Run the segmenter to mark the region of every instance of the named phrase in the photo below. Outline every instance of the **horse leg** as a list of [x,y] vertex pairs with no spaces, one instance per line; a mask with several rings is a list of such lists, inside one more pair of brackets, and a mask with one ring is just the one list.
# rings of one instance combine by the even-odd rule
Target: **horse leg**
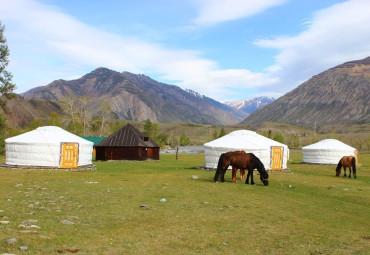
[[247,177],[245,183],[245,184],[249,184],[249,180],[250,174],[249,169],[247,173]]
[[253,171],[254,171],[252,168],[251,173],[251,185],[254,185],[255,183],[253,179]]
[[248,168],[247,178],[245,184],[249,184],[249,177],[251,177],[251,185],[254,185],[255,184],[253,180],[253,170],[249,170]]
[[352,170],[350,166],[349,169],[349,176],[347,177],[351,178],[351,176]]
[[225,168],[221,170],[221,182],[224,182],[225,181],[224,176],[225,178],[226,169],[227,171],[228,166],[225,167]]
[[343,166],[344,170],[344,176],[342,177],[347,177],[346,172],[346,166]]
[[237,168],[233,166],[232,169],[232,182],[237,182],[237,178],[236,177],[237,171],[238,169]]
[[240,169],[240,179],[243,180],[245,179],[245,169]]
[[217,182],[220,174],[220,169],[217,169],[214,177],[214,182]]

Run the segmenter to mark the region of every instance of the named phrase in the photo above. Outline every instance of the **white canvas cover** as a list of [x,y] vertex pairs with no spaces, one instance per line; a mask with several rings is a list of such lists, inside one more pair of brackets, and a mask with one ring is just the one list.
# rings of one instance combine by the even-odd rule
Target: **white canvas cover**
[[59,167],[60,165],[61,143],[79,143],[79,151],[78,166],[83,166],[92,164],[92,159],[93,143],[71,133],[70,133],[59,127],[53,126],[44,126],[20,135],[9,138],[5,140],[6,154],[6,164],[10,165],[29,166],[36,166]]
[[339,160],[344,156],[355,156],[356,149],[342,142],[335,139],[325,139],[313,144],[303,147],[302,148],[303,159],[303,163],[327,164],[338,164]]
[[264,165],[266,170],[269,170],[271,167],[271,154],[272,156],[271,147],[276,146],[283,147],[283,161],[282,163],[283,169],[287,169],[287,163],[289,156],[289,150],[287,145],[278,142],[258,134],[256,132],[247,130],[237,130],[239,131],[234,131],[222,137],[212,141],[204,144],[204,149],[206,165],[207,168],[217,168],[218,161],[221,154],[227,152],[231,151],[242,150],[248,153],[252,153],[259,158]]

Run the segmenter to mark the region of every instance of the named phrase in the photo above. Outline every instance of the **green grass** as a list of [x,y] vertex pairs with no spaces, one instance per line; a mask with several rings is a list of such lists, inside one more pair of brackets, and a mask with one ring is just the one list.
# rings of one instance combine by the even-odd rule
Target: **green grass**
[[[204,155],[180,155],[177,161],[174,155],[161,155],[160,161],[137,162],[95,162],[98,170],[76,172],[60,171],[0,169],[0,214],[0,220],[9,220],[10,224],[0,224],[0,253],[31,254],[58,254],[56,250],[81,249],[77,254],[368,254],[370,243],[369,217],[370,209],[370,154],[360,155],[360,164],[356,180],[335,176],[334,166],[300,164],[302,157],[300,153],[292,151],[288,166],[291,172],[274,172],[270,174],[270,185],[266,187],[257,179],[256,185],[246,185],[242,182],[232,183],[230,171],[226,175],[226,183],[216,183],[212,181],[215,172],[196,169],[204,163]],[[19,224],[28,219],[36,219],[41,228],[33,233],[22,233]],[[19,240],[15,245],[6,244],[5,240],[14,237]],[[66,219],[73,221],[74,225],[65,225],[60,222]],[[27,245],[29,250],[22,252],[18,249],[23,245]],[[192,175],[198,175],[198,180],[192,180]],[[165,203],[158,202],[162,198],[167,198]],[[149,209],[140,208],[144,203]]]

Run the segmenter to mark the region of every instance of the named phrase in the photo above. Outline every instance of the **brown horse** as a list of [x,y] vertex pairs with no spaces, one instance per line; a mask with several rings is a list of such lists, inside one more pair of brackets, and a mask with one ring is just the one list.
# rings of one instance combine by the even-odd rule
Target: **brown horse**
[[342,177],[346,177],[346,167],[349,167],[349,176],[347,177],[351,178],[352,167],[353,169],[353,175],[356,180],[356,158],[353,156],[345,156],[341,158],[336,168],[336,176],[339,176],[341,173],[341,169],[343,166],[344,170],[344,176]]
[[[237,175],[238,168],[237,168],[233,166],[232,167],[232,180],[233,182],[237,182],[236,173]],[[240,179],[243,180],[245,179],[245,169],[240,169]],[[239,154],[244,155],[247,153],[244,151],[234,151],[235,154]]]
[[266,187],[269,184],[268,180],[269,176],[262,162],[252,153],[245,153],[245,154],[238,152],[237,153],[233,152],[226,152],[221,155],[218,162],[218,166],[214,178],[214,182],[218,181],[220,174],[221,176],[221,182],[224,182],[224,178],[226,171],[230,165],[234,168],[241,169],[247,169],[248,171],[247,177],[245,183],[249,185],[249,177],[251,177],[251,185],[255,184],[253,180],[253,173],[254,169],[257,169],[260,175],[260,179]]

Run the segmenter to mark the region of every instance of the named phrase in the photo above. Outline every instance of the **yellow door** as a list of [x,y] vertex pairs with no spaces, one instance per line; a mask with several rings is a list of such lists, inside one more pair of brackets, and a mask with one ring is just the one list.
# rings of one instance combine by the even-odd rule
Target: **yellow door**
[[271,146],[271,170],[282,170],[283,158],[283,147],[277,147],[273,146],[272,148]]
[[78,164],[78,159],[79,147],[78,143],[61,143],[61,149],[60,164],[60,168],[77,168]]

